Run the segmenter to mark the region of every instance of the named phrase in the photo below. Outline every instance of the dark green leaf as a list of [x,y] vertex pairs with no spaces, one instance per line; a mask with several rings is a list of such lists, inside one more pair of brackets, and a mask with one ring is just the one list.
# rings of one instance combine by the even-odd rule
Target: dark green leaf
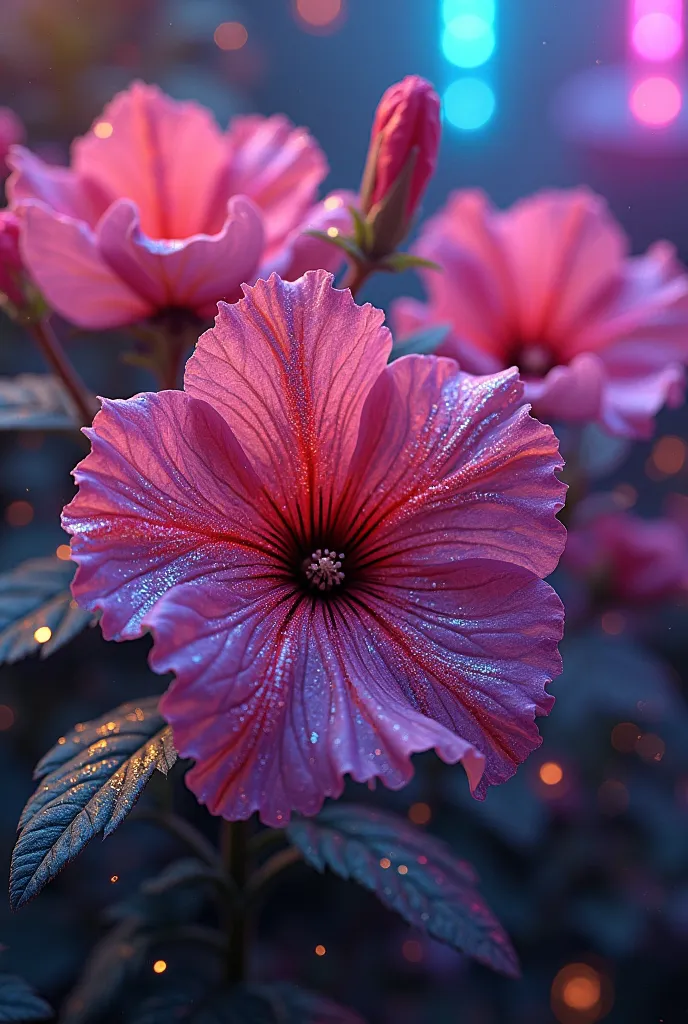
[[20,978],[12,975],[0,973],[0,1022],[25,1022],[50,1019],[53,1015],[50,1005],[32,991],[27,983]]
[[146,895],[161,895],[169,893],[173,889],[183,886],[191,886],[206,883],[211,883],[215,885],[222,885],[224,880],[223,875],[202,861],[195,858],[184,858],[167,865],[159,875],[142,883],[141,892]]
[[61,383],[57,378],[48,375],[22,374],[13,378],[0,378],[0,430],[20,429],[55,430],[72,430],[79,426],[74,409]]
[[410,253],[394,253],[383,260],[380,265],[381,269],[385,269],[395,273],[400,273],[410,269],[429,269],[437,271],[442,271],[441,266],[435,262],[415,255]]
[[43,781],[22,812],[19,826],[21,830],[13,855],[10,888],[10,902],[15,909],[31,899],[102,830],[106,837],[115,830],[129,812],[156,768],[166,773],[174,763],[176,757],[169,728],[157,710],[157,698],[148,698],[138,703],[126,704],[100,719],[77,727],[56,745],[37,766],[36,775]]
[[[10,572],[0,575],[0,664],[4,662],[12,663],[40,649],[41,657],[45,657],[69,641],[89,623],[95,621],[93,614],[80,609],[73,600],[70,586],[76,567],[72,561],[63,561],[54,556],[27,560]],[[52,636],[47,642],[40,644],[34,637],[37,628],[48,626]]]
[[508,937],[477,891],[474,871],[455,857],[443,842],[409,825],[406,821],[388,813],[353,805],[332,804],[316,818],[295,820],[287,829],[288,838],[299,847],[308,863],[320,871],[328,867],[343,878],[351,878],[377,895],[381,902],[433,937],[512,977],[519,975],[517,958]]
[[124,921],[105,936],[94,948],[75,987],[69,995],[60,1013],[59,1024],[85,1024],[89,1021],[98,1021],[112,1003],[129,978],[133,976],[141,966],[148,943],[148,938],[137,931],[137,921]]
[[364,253],[358,247],[353,240],[340,234],[332,236],[325,232],[314,230],[308,230],[306,234],[340,248],[349,255],[354,262],[365,262],[366,258]]
[[394,345],[390,358],[393,361],[403,356],[414,354],[433,354],[445,340],[451,331],[450,324],[437,324],[412,334],[401,342]]
[[182,985],[146,1001],[131,1018],[131,1024],[168,1024],[171,1020],[184,1024],[365,1024],[358,1015],[320,995],[303,990],[293,985],[283,983],[220,989],[205,995],[199,995],[197,986],[190,982],[187,986]]

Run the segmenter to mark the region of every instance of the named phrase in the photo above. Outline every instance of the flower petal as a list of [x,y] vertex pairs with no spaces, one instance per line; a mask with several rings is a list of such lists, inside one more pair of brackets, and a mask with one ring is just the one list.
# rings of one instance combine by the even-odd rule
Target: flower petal
[[122,199],[114,203],[101,220],[97,229],[100,250],[105,260],[122,279],[146,297],[147,301],[158,307],[172,306],[192,309],[203,315],[214,315],[218,300],[237,298],[240,293],[240,284],[254,276],[263,246],[263,231],[260,214],[252,202],[241,195],[228,201],[225,224],[217,235],[196,235],[182,241],[160,241],[149,238],[141,230],[138,210],[130,200]]
[[211,407],[176,390],[115,401],[106,400],[88,433],[92,441],[92,451],[74,472],[80,491],[63,513],[63,527],[73,535],[72,556],[79,566],[73,586],[74,595],[83,607],[103,610],[102,629],[107,639],[130,639],[143,633],[142,619],[166,591],[184,581],[204,581],[221,571],[227,577],[237,573],[249,591],[253,575],[262,576],[274,546],[261,518],[262,490],[229,428]]
[[228,194],[245,194],[255,202],[264,214],[268,251],[275,251],[305,218],[316,197],[319,185],[328,173],[327,161],[320,147],[304,128],[297,128],[283,115],[268,117],[252,115],[232,119],[227,135],[229,154]]
[[357,307],[348,291],[334,289],[331,274],[313,270],[294,283],[283,282],[275,275],[244,290],[245,298],[235,305],[221,304],[214,328],[202,335],[185,371],[186,392],[209,402],[223,415],[276,501],[287,509],[293,529],[301,536],[303,516],[318,508],[326,516],[336,482],[343,479],[356,442],[362,407],[378,375],[382,372],[391,348],[391,334],[382,325],[384,314],[369,305]]
[[544,577],[555,568],[565,543],[565,529],[554,517],[563,504],[565,487],[554,474],[563,465],[552,429],[534,420],[523,405],[522,385],[515,370],[480,378],[461,373],[452,360],[407,355],[387,368],[370,394],[361,419],[360,435],[338,521],[343,532],[342,547],[348,559],[353,551],[359,565],[387,562],[403,556],[409,566],[478,557],[516,563]]
[[[226,171],[227,160],[226,143],[210,112],[196,103],[174,101],[155,86],[135,82],[129,89],[118,94],[106,107],[98,121],[108,123],[113,129],[108,137],[102,139],[93,132],[75,141],[73,148],[73,166],[77,173],[98,183],[112,199],[127,197],[138,207],[143,231],[151,237],[161,239],[180,239],[215,229],[209,222],[213,212],[211,204],[217,196],[218,181]],[[226,192],[220,207],[223,211],[228,197]]]
[[608,382],[605,366],[596,354],[582,353],[574,358],[569,365],[555,366],[544,378],[527,380],[525,384],[525,397],[532,405],[534,414],[547,421],[584,422],[595,422],[599,420]]
[[58,313],[80,327],[100,330],[132,323],[145,318],[153,312],[151,304],[122,281],[101,257],[95,235],[85,222],[56,214],[39,201],[21,203],[17,210],[23,218],[22,251],[25,263],[47,301]]
[[70,169],[48,164],[23,146],[14,146],[7,162],[14,172],[10,177],[6,186],[9,204],[13,207],[26,200],[38,200],[46,204],[56,213],[82,220],[93,227],[108,205],[109,199],[95,183],[81,177]]
[[649,439],[655,431],[655,416],[665,405],[675,409],[683,403],[686,385],[686,372],[683,366],[671,364],[654,373],[645,375],[641,382],[631,379],[616,378],[610,381],[605,389],[601,421],[611,434],[632,439]]
[[150,663],[157,672],[175,671],[177,677],[160,706],[172,729],[179,754],[197,761],[187,778],[188,786],[211,811],[231,819],[247,818],[256,809],[265,823],[276,827],[288,821],[291,810],[314,815],[326,796],[340,796],[346,772],[361,783],[378,776],[391,788],[401,788],[412,776],[411,753],[436,747],[449,763],[464,759],[474,785],[479,785],[483,759],[464,739],[426,716],[408,698],[406,671],[414,669],[403,651],[390,650],[372,619],[378,637],[371,642],[359,615],[347,605],[308,601],[287,587],[241,597],[218,578],[200,590],[179,586],[147,616],[156,641]]
[[344,235],[351,233],[352,219],[348,207],[356,204],[357,198],[351,193],[337,192],[331,194],[309,211],[305,219],[280,246],[266,253],[265,261],[259,276],[265,278],[275,271],[285,280],[293,281],[309,270],[321,269],[334,273],[341,267],[344,258],[341,249],[334,245],[309,235],[310,230],[324,232],[331,228]]

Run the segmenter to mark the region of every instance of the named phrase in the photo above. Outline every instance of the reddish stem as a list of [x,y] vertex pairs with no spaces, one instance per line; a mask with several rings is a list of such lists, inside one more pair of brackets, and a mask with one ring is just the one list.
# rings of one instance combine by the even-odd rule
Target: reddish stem
[[81,426],[90,426],[98,409],[98,403],[88,390],[69,360],[48,319],[30,323],[27,327],[51,370],[59,377],[77,409]]

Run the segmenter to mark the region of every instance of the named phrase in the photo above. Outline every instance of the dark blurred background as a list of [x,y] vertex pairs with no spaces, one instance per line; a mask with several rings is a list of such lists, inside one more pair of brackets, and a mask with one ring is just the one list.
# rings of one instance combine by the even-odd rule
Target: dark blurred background
[[[357,1008],[373,1024],[593,1024],[672,1024],[688,1020],[688,737],[686,600],[661,608],[608,610],[569,632],[555,710],[544,726],[545,744],[508,784],[492,792],[483,806],[470,801],[463,772],[423,756],[412,786],[395,795],[351,791],[357,799],[381,800],[444,838],[477,868],[490,904],[511,934],[524,964],[522,982],[505,981],[408,929],[360,890],[297,869],[274,894],[261,923],[252,970],[258,978],[294,978]],[[441,0],[51,0],[0,0],[0,104],[15,108],[27,126],[29,144],[47,158],[66,163],[70,138],[86,131],[108,98],[135,77],[155,82],[178,98],[194,98],[212,108],[222,124],[239,111],[283,112],[318,138],[331,164],[327,187],[358,187],[374,107],[387,85],[412,72],[428,77],[442,94],[461,78],[476,77],[493,92],[477,91],[475,122],[495,106],[485,123],[470,130],[446,122],[439,169],[426,197],[424,214],[435,212],[451,189],[480,186],[501,206],[541,188],[588,184],[605,195],[638,252],[657,238],[669,238],[688,261],[688,114],[683,110],[665,127],[645,126],[630,114],[618,86],[645,73],[629,46],[629,0],[494,0],[494,54],[474,70],[455,67],[443,53]],[[33,659],[0,668],[0,877],[6,878],[16,822],[31,788],[32,765],[64,730],[127,699],[161,691],[163,682],[145,668],[146,640],[117,647],[90,630],[47,661]],[[141,880],[180,851],[148,826],[129,822],[103,845],[97,841],[31,905],[13,916],[0,899],[0,944],[7,945],[2,967],[22,973],[56,1004],[65,996],[102,930],[104,909],[134,893]],[[0,571],[63,545],[58,513],[73,491],[68,472],[83,453],[77,440],[50,433],[0,433]],[[655,441],[609,455],[610,476],[598,485],[643,514],[658,515],[670,496],[686,492],[685,411],[662,413]],[[121,361],[118,337],[81,335],[62,324],[59,331],[90,386],[113,397],[150,387],[148,377]],[[40,370],[41,364],[18,329],[0,319],[0,375]],[[421,294],[411,274],[373,280],[364,296],[384,307],[395,294]],[[174,799],[212,837],[218,826],[195,807],[176,773]],[[681,61],[669,73],[683,90]]]

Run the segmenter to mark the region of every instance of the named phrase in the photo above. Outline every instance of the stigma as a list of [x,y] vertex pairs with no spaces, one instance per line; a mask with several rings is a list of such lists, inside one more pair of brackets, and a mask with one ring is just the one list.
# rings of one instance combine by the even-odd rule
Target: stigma
[[306,576],[312,587],[322,591],[329,591],[343,582],[345,575],[341,570],[342,561],[346,556],[342,553],[338,554],[326,548],[314,551],[304,565]]

